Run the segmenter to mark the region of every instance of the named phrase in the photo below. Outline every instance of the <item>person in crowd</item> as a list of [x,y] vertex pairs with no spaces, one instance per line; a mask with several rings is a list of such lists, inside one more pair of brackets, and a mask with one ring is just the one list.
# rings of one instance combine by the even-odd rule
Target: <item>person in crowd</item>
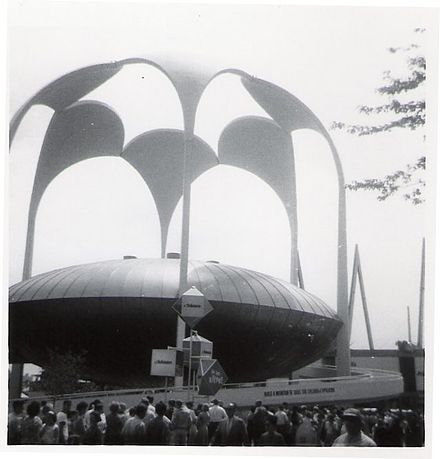
[[202,412],[203,408],[203,404],[202,403],[198,403],[198,404],[194,411],[195,411],[196,416],[198,417],[198,415]]
[[130,416],[129,417],[129,412],[128,412],[126,403],[120,402],[119,403],[119,410],[118,412],[120,416],[121,420],[123,424],[123,426]]
[[147,426],[149,422],[151,422],[155,417],[156,416],[154,407],[151,407],[150,402],[151,396],[147,397],[142,398],[140,403],[146,406],[146,413],[144,419],[145,426]]
[[260,437],[257,444],[259,446],[285,446],[286,444],[283,435],[277,431],[277,417],[272,414],[268,414],[266,421],[266,429],[264,433]]
[[76,410],[70,410],[67,416],[68,420],[68,430],[69,434],[68,443],[70,445],[76,444],[75,445],[79,443],[79,439],[76,433],[73,428],[78,419],[78,411]]
[[186,446],[188,440],[189,430],[192,424],[190,412],[183,404],[182,400],[176,400],[175,407],[172,418],[172,422],[171,427],[173,431],[173,439],[174,445],[179,446]]
[[326,420],[324,422],[322,427],[321,432],[320,438],[322,446],[328,447],[332,446],[333,443],[340,433],[338,427],[334,414],[330,412],[327,416]]
[[215,399],[212,401],[212,405],[209,409],[210,422],[208,428],[209,442],[212,442],[213,437],[219,425],[219,423],[227,419],[227,414],[223,407],[220,407],[219,400]]
[[126,422],[122,429],[122,433],[124,444],[129,445],[142,445],[145,441],[145,434],[146,428],[144,420],[146,414],[147,408],[142,402],[135,407],[134,416],[129,418]]
[[210,420],[209,410],[209,406],[206,402],[205,404],[203,404],[200,412],[197,417],[197,421],[196,423],[197,429],[197,433],[195,443],[198,446],[208,446],[209,442],[208,427]]
[[100,415],[100,419],[98,422],[98,427],[102,435],[104,435],[106,430],[107,425],[105,412],[104,411],[104,407],[103,403],[97,403],[93,406],[95,406],[95,411],[97,411]]
[[387,426],[385,424],[384,420],[382,416],[378,416],[378,418],[375,424],[372,428],[372,437],[378,447],[380,447],[387,446],[388,438]]
[[187,403],[186,401],[186,406],[190,412],[191,424],[189,431],[188,440],[188,445],[195,445],[196,438],[197,432],[197,417],[193,408],[193,403],[192,401],[188,401]]
[[54,412],[53,404],[51,403],[46,402],[40,409],[40,417],[44,425],[47,421],[47,414],[52,411]]
[[119,414],[120,408],[120,404],[114,401],[109,405],[109,413],[106,417],[106,430],[104,436],[104,445],[123,445],[122,429],[124,424],[121,415]]
[[226,408],[227,419],[220,422],[214,434],[212,442],[213,446],[245,446],[249,445],[249,441],[245,422],[239,417],[235,415],[237,407],[236,403],[229,403]]
[[82,444],[82,440],[85,432],[85,424],[84,420],[85,414],[87,410],[88,405],[86,402],[82,401],[76,405],[76,415],[69,426],[69,444],[74,445]]
[[175,400],[171,399],[168,401],[168,405],[167,410],[165,414],[166,417],[171,420],[172,418],[173,413],[175,408]]
[[154,397],[151,395],[149,395],[146,397],[149,403],[148,407],[148,411],[152,412],[154,415],[156,414],[155,407],[153,404],[154,402]]
[[61,411],[57,413],[57,422],[59,429],[59,434],[60,436],[59,440],[59,444],[68,444],[69,433],[68,426],[68,414],[71,409],[72,404],[71,400],[64,400]]
[[38,416],[40,412],[40,403],[37,401],[31,401],[27,407],[27,415],[22,422],[21,427],[21,444],[29,445],[30,444],[40,444],[40,432],[43,425],[41,418]]
[[84,418],[84,422],[85,428],[86,430],[90,425],[90,414],[94,411],[95,411],[96,406],[103,405],[102,401],[99,399],[95,399],[94,401],[89,404],[88,409],[85,414]]
[[277,410],[276,409],[275,415],[277,419],[276,425],[277,427],[277,431],[282,435],[287,445],[287,441],[289,432],[290,422],[287,414],[285,410],[283,405],[280,405]]
[[101,420],[101,413],[97,411],[92,411],[89,415],[89,426],[86,430],[83,439],[82,443],[85,445],[102,445],[102,433],[98,425]]
[[246,418],[246,420],[248,435],[250,444],[253,445],[255,444],[255,438],[254,423],[254,419],[256,407],[252,406]]
[[317,426],[319,423],[319,419],[320,409],[318,405],[314,405],[312,411],[312,420],[315,426]]
[[169,421],[164,418],[167,408],[163,402],[158,402],[155,407],[156,416],[146,427],[146,445],[159,445],[164,446],[170,444],[170,425]]
[[266,428],[266,422],[268,414],[266,408],[262,405],[262,401],[257,400],[255,404],[255,410],[253,418],[253,431],[254,443],[258,443],[261,435],[265,432]]
[[342,418],[345,426],[346,432],[335,439],[332,446],[335,447],[357,446],[362,447],[373,447],[377,445],[373,440],[362,432],[362,417],[360,411],[354,408],[348,408],[343,413]]
[[295,446],[296,442],[296,432],[299,426],[302,422],[302,416],[297,406],[292,406],[292,408],[290,411],[290,425],[291,425],[289,437],[289,445]]
[[318,446],[318,440],[317,429],[313,423],[312,414],[307,408],[302,407],[302,420],[301,424],[297,427],[295,437],[295,446]]
[[24,414],[23,410],[24,406],[24,400],[14,400],[12,404],[12,412],[9,413],[8,418],[8,432],[7,441],[9,445],[17,445],[21,443],[21,434],[22,422],[24,418]]
[[40,443],[44,445],[54,445],[58,443],[59,439],[59,427],[56,423],[56,416],[53,411],[49,411],[45,417],[45,421],[40,432]]

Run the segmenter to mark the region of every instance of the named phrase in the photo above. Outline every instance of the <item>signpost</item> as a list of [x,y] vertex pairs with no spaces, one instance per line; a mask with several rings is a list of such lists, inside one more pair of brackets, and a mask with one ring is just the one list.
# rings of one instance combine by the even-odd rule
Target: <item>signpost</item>
[[183,294],[177,302],[173,305],[173,309],[184,321],[190,329],[189,359],[188,382],[188,400],[190,399],[191,385],[191,371],[192,349],[192,343],[193,329],[200,321],[202,319],[214,309],[202,293],[197,288],[193,286]]
[[199,395],[215,395],[227,381],[227,376],[225,372],[221,366],[218,360],[214,359],[201,359],[199,369],[198,383],[199,387]]

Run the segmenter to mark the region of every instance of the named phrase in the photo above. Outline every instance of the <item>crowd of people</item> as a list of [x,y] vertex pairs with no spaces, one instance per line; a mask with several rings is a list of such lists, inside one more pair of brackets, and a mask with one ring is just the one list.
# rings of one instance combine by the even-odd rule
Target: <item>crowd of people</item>
[[112,402],[105,413],[103,402],[98,399],[89,404],[83,401],[77,403],[74,410],[70,400],[63,401],[62,410],[56,413],[51,403],[34,401],[27,403],[22,400],[14,401],[8,419],[8,444],[45,445],[164,445],[187,446],[345,446],[424,446],[424,424],[422,415],[410,410],[388,410],[309,406],[290,406],[286,403],[276,407],[266,407],[259,400],[248,410],[239,409],[235,403],[225,404],[215,398],[211,403],[198,404],[195,408],[193,403],[180,400],[170,400],[166,403],[160,401],[155,404],[152,395],[141,399],[137,405],[129,408],[122,402]]

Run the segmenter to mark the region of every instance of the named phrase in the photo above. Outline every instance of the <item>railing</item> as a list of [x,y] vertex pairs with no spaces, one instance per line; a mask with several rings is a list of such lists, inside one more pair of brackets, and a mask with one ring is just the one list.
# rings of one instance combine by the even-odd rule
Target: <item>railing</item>
[[[227,390],[248,389],[266,387],[273,388],[290,386],[308,382],[320,382],[327,383],[342,382],[355,383],[360,380],[369,379],[381,379],[389,381],[396,381],[402,378],[401,374],[387,370],[356,368],[356,375],[348,376],[340,376],[320,378],[299,378],[290,380],[269,382],[263,381],[240,383],[228,383],[223,386],[222,390]],[[56,400],[69,399],[100,398],[133,395],[152,395],[173,392],[174,394],[180,392],[184,393],[188,390],[187,386],[170,387],[162,386],[163,387],[126,389],[75,393],[40,396],[29,398],[33,400],[51,400],[55,403]],[[324,366],[321,368],[330,369],[335,369],[335,367],[329,366]]]

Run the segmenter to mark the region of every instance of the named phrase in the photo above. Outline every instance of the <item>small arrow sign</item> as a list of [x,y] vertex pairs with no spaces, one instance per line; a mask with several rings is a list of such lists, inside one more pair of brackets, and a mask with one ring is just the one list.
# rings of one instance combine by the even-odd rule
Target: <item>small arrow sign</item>
[[185,322],[190,328],[194,328],[200,321],[203,318],[213,310],[213,308],[209,302],[201,292],[196,287],[192,287],[184,293],[175,303],[172,308]]
[[200,375],[198,383],[199,387],[199,395],[215,395],[227,381],[227,376],[225,372],[221,366],[218,360],[214,359],[201,359],[200,364]]

